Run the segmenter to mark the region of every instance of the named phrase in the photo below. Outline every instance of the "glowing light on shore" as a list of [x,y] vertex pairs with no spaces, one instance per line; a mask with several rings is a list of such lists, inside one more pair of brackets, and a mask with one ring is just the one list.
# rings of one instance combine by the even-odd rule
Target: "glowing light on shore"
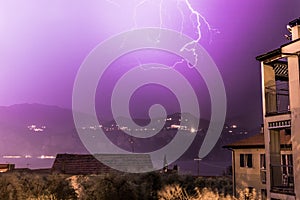
[[7,155],[3,156],[3,158],[10,159],[17,159],[22,158],[22,156],[12,155]]
[[198,131],[194,128],[191,128],[190,131],[192,133],[196,133]]
[[237,125],[232,125],[232,128],[235,128],[233,129],[237,128]]
[[53,156],[46,155],[42,155],[36,158],[43,159],[54,159],[57,157]]

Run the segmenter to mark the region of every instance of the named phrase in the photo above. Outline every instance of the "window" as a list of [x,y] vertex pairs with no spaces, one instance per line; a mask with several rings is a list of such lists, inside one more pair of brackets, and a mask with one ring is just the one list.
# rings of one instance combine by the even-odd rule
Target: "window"
[[261,182],[264,184],[266,184],[266,158],[265,154],[260,154],[260,172]]
[[283,174],[288,175],[292,175],[293,173],[293,159],[292,154],[282,154],[281,163],[282,161],[282,168]]
[[266,159],[265,154],[260,154],[260,169],[266,169]]
[[292,186],[294,185],[293,168],[293,158],[292,154],[283,154],[281,155],[282,171],[282,176],[283,185],[286,186]]
[[245,167],[252,168],[253,164],[252,166],[252,154],[240,154],[240,167]]

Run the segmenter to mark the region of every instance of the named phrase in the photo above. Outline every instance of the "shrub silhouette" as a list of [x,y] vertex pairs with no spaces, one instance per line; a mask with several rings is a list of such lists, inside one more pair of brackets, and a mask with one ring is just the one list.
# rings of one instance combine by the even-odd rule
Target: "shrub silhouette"
[[77,199],[77,196],[74,189],[73,189],[68,181],[65,176],[57,175],[42,175],[27,173],[5,173],[0,175],[0,199],[10,200],[21,199],[41,199],[39,200],[47,199],[58,200],[73,199]]
[[[201,199],[204,194],[221,199],[228,199],[232,194],[232,184],[231,179],[224,177],[195,177],[187,175],[169,174],[162,174],[157,172],[153,172],[144,174],[117,174],[95,175],[73,175],[48,174],[20,173],[12,172],[0,174],[0,199],[11,200],[19,199],[30,200],[77,200],[136,200],[181,199],[194,200]],[[251,199],[257,198],[253,194],[249,194],[242,191],[241,196],[245,195]]]

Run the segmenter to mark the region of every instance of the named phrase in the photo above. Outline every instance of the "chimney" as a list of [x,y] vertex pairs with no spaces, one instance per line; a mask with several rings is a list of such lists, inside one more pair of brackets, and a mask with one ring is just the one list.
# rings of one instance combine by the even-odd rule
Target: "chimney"
[[292,41],[300,38],[300,18],[299,18],[297,19],[296,19],[290,22],[289,23],[288,25],[292,34]]

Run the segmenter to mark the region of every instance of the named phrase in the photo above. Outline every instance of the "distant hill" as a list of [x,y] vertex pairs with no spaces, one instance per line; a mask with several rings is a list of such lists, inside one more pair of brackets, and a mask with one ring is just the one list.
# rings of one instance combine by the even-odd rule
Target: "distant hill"
[[86,152],[76,132],[72,117],[72,113],[70,110],[61,108],[54,106],[49,106],[37,104],[22,104],[6,107],[0,107],[0,135],[2,139],[0,141],[0,155],[13,155],[17,154],[28,155],[54,155],[59,152]]
[[[80,140],[75,127],[71,110],[58,107],[38,104],[20,104],[6,107],[0,105],[0,162],[17,162],[20,167],[24,167],[29,163],[31,168],[42,167],[50,167],[53,160],[41,163],[39,160],[32,161],[36,158],[42,155],[51,155],[55,156],[58,153],[88,153]],[[182,114],[176,113],[168,116],[171,120],[166,120],[164,130],[150,139],[143,139],[133,138],[125,134],[119,129],[107,129],[106,134],[111,140],[115,144],[129,151],[145,153],[162,147],[172,140],[177,131],[176,129],[168,129],[173,124],[179,124],[179,120],[182,115],[192,120],[189,121],[197,120],[196,118],[186,113]],[[227,119],[220,139],[213,150],[202,162],[214,162],[230,164],[231,156],[230,152],[222,148],[223,145],[230,143],[239,139],[244,138],[253,133],[257,133],[259,129],[254,131],[248,132],[246,123],[242,124],[236,117],[234,123]],[[201,119],[199,125],[199,129],[196,134],[196,138],[188,150],[179,160],[179,162],[190,161],[196,158],[209,124],[209,120]],[[84,124],[87,132],[91,132],[96,128],[93,124],[89,124],[87,120]],[[104,123],[102,129],[109,127],[117,127],[115,121],[109,121]],[[3,156],[11,156],[13,155],[22,156],[23,159],[27,155],[27,160],[21,159],[4,159]],[[133,119],[137,124],[144,125],[148,124],[150,120],[142,119]],[[214,172],[219,173],[221,169],[216,168]],[[126,118],[121,119],[126,122]],[[186,126],[190,126],[190,121]],[[28,160],[30,156],[32,160]]]

